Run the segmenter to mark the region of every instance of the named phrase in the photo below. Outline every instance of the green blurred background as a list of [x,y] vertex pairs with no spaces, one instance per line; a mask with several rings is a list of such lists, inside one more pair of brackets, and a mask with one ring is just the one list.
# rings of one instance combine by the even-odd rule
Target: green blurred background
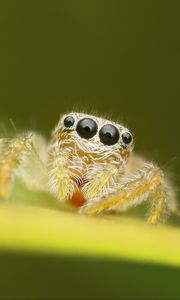
[[[29,1],[17,0],[0,0],[0,121],[11,129],[11,118],[18,130],[35,129],[49,136],[61,113],[74,110],[93,111],[117,119],[127,125],[134,132],[137,151],[146,155],[149,159],[157,162],[171,173],[177,190],[180,183],[180,163],[179,159],[180,147],[179,131],[180,91],[180,1],[169,0],[133,1],[110,0],[69,0],[49,1],[33,0]],[[6,294],[7,273],[3,282],[4,293],[2,297],[22,297],[29,295],[29,298],[61,297],[54,287],[54,282],[50,284],[49,295],[46,287],[46,294],[43,294],[43,287],[40,289],[26,285],[29,280],[28,274],[24,291],[20,290],[20,282],[24,278],[23,271],[24,262],[35,266],[37,258],[29,257],[30,261],[18,255],[15,260],[4,259],[4,253],[1,257],[5,271],[7,260],[12,267],[12,274],[16,273],[19,265],[21,270],[21,275],[19,281],[13,283],[14,288],[11,294]],[[138,284],[131,291],[135,294],[122,292],[116,288],[113,279],[110,284],[110,290],[103,293],[103,287],[96,293],[89,293],[89,299],[97,295],[99,298],[112,296],[124,298],[154,297],[145,286],[143,292]],[[136,277],[136,269],[142,281],[148,271],[147,278],[153,278],[156,287],[157,280],[154,276],[158,273],[157,278],[167,275],[165,282],[172,278],[171,271],[152,271],[142,266],[135,266],[127,263],[128,277],[133,269]],[[163,291],[163,281],[161,283],[162,289],[157,290],[156,297],[180,296],[175,279],[172,284]],[[119,271],[116,264],[108,262],[102,265],[115,279]],[[76,286],[73,290],[74,295],[64,292],[60,295],[68,298],[84,296],[83,290],[76,282]],[[51,265],[48,257],[49,279],[54,272],[59,276],[54,257]],[[41,257],[39,276],[43,276],[46,265]],[[101,270],[100,262],[93,261],[94,266]],[[119,262],[119,267],[126,271],[126,264]],[[74,269],[78,264],[72,257],[72,265]],[[63,271],[66,264],[63,258],[59,265],[63,264]],[[66,262],[70,271],[71,261]],[[82,278],[89,275],[84,272]],[[30,278],[36,278],[30,273]],[[109,278],[105,280],[107,286]],[[85,262],[80,262],[82,267]]]
[[[120,1],[95,0],[87,1],[70,0],[64,1],[39,1],[0,0],[0,7],[0,119],[8,124],[10,117],[14,122],[16,127],[24,129],[31,128],[36,129],[44,133],[49,134],[56,123],[60,114],[74,109],[81,110],[95,111],[100,114],[106,115],[122,121],[131,128],[134,133],[136,141],[136,149],[163,164],[167,163],[175,157],[179,157],[180,149],[179,129],[180,89],[179,81],[180,77],[180,1],[136,1]],[[176,177],[179,177],[180,163],[178,158],[174,163],[177,167]]]

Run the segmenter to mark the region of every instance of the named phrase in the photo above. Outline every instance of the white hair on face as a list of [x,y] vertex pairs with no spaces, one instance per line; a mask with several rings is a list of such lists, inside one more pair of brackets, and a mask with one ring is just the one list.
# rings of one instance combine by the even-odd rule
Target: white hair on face
[[[84,191],[86,188],[86,182],[90,181],[94,177],[96,173],[101,173],[103,169],[107,169],[107,173],[113,168],[119,169],[119,173],[126,169],[127,162],[124,154],[126,150],[121,138],[121,132],[130,131],[121,125],[112,122],[95,116],[90,116],[86,114],[75,113],[71,113],[61,117],[59,122],[53,133],[53,140],[50,146],[49,151],[53,157],[50,161],[51,168],[50,179],[50,186],[57,194],[59,190],[57,180],[57,174],[62,177],[68,174],[72,180],[69,188],[70,190],[69,195],[72,196],[78,184],[82,184],[84,181]],[[112,146],[105,145],[101,142],[98,134],[100,129],[106,124],[110,124],[116,127],[119,132],[120,137],[118,142]],[[78,122],[85,118],[93,119],[97,125],[97,132],[91,139],[87,139],[80,137],[76,129]],[[74,119],[74,123],[69,128],[65,126],[64,121],[67,117],[71,117]],[[112,175],[108,184],[113,186],[115,179],[114,174]],[[128,150],[130,153],[132,149],[132,142]]]

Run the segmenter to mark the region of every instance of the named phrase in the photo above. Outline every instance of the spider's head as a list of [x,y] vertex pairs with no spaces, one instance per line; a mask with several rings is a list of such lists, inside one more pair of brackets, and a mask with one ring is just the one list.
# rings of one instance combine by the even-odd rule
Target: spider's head
[[116,160],[127,160],[128,157],[133,148],[133,139],[131,134],[129,130],[120,124],[115,123],[111,121],[101,118],[81,113],[72,112],[63,116],[60,121],[55,131],[58,135],[58,139],[61,144],[65,147],[73,147],[78,155],[82,157],[88,155],[96,159],[105,159],[112,157]]

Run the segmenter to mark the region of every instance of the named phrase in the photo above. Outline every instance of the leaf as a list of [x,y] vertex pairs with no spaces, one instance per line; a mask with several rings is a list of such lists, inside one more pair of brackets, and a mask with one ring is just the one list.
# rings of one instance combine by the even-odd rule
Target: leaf
[[[29,195],[20,188],[19,192],[15,191],[17,198],[22,191],[21,201],[11,199],[11,203],[1,205],[0,210],[0,263],[1,267],[0,298],[45,299],[88,299],[93,298],[97,299],[130,298],[178,298],[180,294],[179,280],[180,272],[180,227],[170,225],[149,226],[144,219],[124,214],[110,215],[99,217],[87,217],[78,215],[76,211],[59,205],[49,196],[42,193],[29,193]],[[46,200],[43,208],[43,198]],[[33,205],[36,201],[38,206]],[[48,203],[52,201],[52,206]],[[34,197],[29,199],[30,195]]]
[[2,205],[0,211],[0,218],[1,222],[0,233],[0,248],[15,249],[58,254],[66,253],[76,255],[82,255],[118,258],[124,258],[132,260],[140,260],[178,266],[180,266],[180,229],[166,225],[164,226],[152,227],[141,221],[133,219],[112,217],[91,218],[79,216],[78,214],[72,212],[68,212],[29,206],[15,205]]

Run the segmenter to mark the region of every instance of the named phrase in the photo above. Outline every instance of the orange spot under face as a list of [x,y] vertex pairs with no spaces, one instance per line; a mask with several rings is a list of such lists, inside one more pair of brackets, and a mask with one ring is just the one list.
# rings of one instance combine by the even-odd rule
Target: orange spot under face
[[70,200],[70,201],[73,205],[77,207],[81,207],[86,201],[80,189],[76,191]]

